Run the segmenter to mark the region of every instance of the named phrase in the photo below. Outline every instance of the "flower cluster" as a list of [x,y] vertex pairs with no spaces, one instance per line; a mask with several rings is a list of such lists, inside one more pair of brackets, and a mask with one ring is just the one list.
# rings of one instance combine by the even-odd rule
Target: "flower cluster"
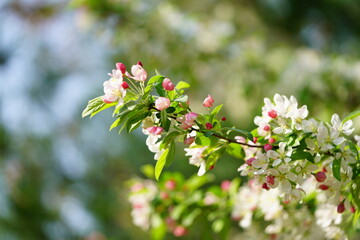
[[257,147],[257,150],[245,148],[247,153],[245,161],[246,163],[239,168],[242,175],[248,175],[252,178],[265,189],[277,188],[285,201],[301,200],[306,193],[300,186],[306,179],[313,178],[317,179],[317,184],[319,191],[325,191],[330,202],[337,205],[343,204],[345,198],[348,194],[350,190],[349,185],[352,179],[352,166],[355,162],[358,155],[358,151],[352,142],[346,139],[353,131],[351,119],[342,123],[338,115],[334,113],[330,123],[326,123],[312,119],[307,119],[308,111],[306,105],[299,108],[296,100],[293,96],[289,99],[285,96],[281,96],[276,94],[273,102],[267,98],[264,100],[265,104],[262,110],[262,116],[256,116],[254,122],[258,127],[256,131],[261,142],[266,143],[263,149]]
[[[184,156],[189,157],[189,164],[198,168],[198,176],[207,177],[207,172],[215,167],[223,155],[227,154],[244,162],[238,169],[241,175],[249,178],[250,187],[242,187],[236,196],[233,185],[230,192],[228,183],[224,183],[220,189],[205,192],[191,200],[191,204],[197,204],[200,195],[203,200],[195,213],[190,213],[192,220],[185,221],[176,214],[179,210],[174,210],[181,206],[186,209],[189,205],[180,204],[184,199],[174,192],[175,188],[169,183],[164,184],[166,190],[148,186],[136,187],[132,193],[133,197],[130,201],[134,207],[133,216],[143,215],[135,223],[144,229],[153,228],[155,224],[149,223],[149,217],[154,211],[152,207],[155,200],[159,198],[172,204],[166,206],[169,212],[176,212],[169,215],[162,213],[150,219],[164,219],[168,228],[176,237],[186,234],[191,222],[200,214],[205,206],[214,209],[227,209],[235,203],[231,215],[232,219],[238,220],[242,228],[249,228],[258,211],[264,216],[264,220],[272,222],[266,229],[266,233],[278,235],[287,232],[286,239],[307,234],[289,230],[286,224],[293,215],[294,222],[304,221],[309,237],[315,226],[321,226],[324,232],[331,238],[335,236],[343,236],[343,229],[338,226],[338,214],[348,214],[355,211],[354,222],[359,218],[360,200],[360,136],[354,136],[356,143],[350,138],[354,130],[351,119],[358,116],[360,112],[354,112],[341,121],[337,114],[332,115],[330,122],[325,122],[309,117],[307,106],[300,107],[295,97],[288,97],[276,94],[272,100],[265,98],[261,116],[255,117],[254,122],[258,127],[250,132],[245,130],[226,126],[226,117],[219,115],[223,104],[215,106],[213,97],[209,94],[203,101],[204,113],[191,111],[189,98],[183,91],[191,85],[181,81],[175,84],[168,78],[159,74],[149,78],[141,61],[131,67],[131,75],[124,64],[118,63],[110,75],[110,79],[104,82],[104,95],[91,100],[83,112],[83,116],[93,116],[105,109],[114,106],[113,115],[115,119],[109,130],[119,127],[119,132],[125,129],[129,133],[140,127],[147,137],[146,143],[156,162],[153,174],[156,180],[163,180],[160,176],[165,168],[171,165],[174,159],[177,143],[186,144]],[[321,206],[311,206],[316,209],[305,216],[297,213],[292,206],[306,202],[311,195],[320,196],[315,199]],[[223,227],[225,217],[220,214],[213,217],[214,231],[219,232]],[[326,222],[330,217],[322,218],[330,208],[336,212],[336,219]],[[141,207],[137,207],[137,198],[142,198]],[[151,188],[157,194],[142,190]],[[222,205],[221,202],[230,200],[229,204]],[[310,183],[314,188],[304,187]],[[174,195],[176,200],[168,201]]]

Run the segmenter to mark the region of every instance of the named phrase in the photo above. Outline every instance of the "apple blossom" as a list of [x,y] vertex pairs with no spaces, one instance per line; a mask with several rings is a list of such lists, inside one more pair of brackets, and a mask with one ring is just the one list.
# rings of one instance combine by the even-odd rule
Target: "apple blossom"
[[130,74],[126,73],[127,76],[137,81],[141,81],[142,82],[146,81],[147,77],[147,73],[144,69],[141,62],[139,61],[136,65],[132,65],[131,69],[132,77]]
[[170,106],[170,102],[171,103],[169,99],[164,97],[158,97],[160,98],[156,99],[155,104],[155,108],[161,111],[166,109]]

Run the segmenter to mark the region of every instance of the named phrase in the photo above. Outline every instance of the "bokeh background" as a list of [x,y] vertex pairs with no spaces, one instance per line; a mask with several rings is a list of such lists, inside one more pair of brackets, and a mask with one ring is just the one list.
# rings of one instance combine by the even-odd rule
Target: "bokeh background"
[[[224,112],[229,125],[251,130],[254,126],[252,119],[260,111],[263,97],[271,97],[276,93],[296,96],[301,104],[308,104],[311,115],[327,121],[333,112],[343,115],[360,108],[360,0],[234,0],[220,1],[210,0],[154,1],[140,0],[0,0],[0,240],[71,239],[102,240],[107,239],[147,239],[147,234],[132,226],[124,182],[132,176],[141,176],[140,166],[147,163],[154,164],[153,157],[145,145],[145,137],[138,131],[131,135],[108,132],[112,113],[98,115],[92,119],[81,119],[81,113],[89,99],[102,95],[102,85],[116,62],[122,62],[129,66],[141,60],[149,74],[155,74],[155,68],[175,82],[182,80],[192,83],[189,95],[195,110],[202,111],[201,102],[210,92],[217,103],[225,103]],[[233,159],[224,158],[214,170],[217,181],[238,176],[236,169],[241,164]],[[187,164],[187,159],[179,153],[169,170],[179,170],[188,176],[197,172],[196,168]]]

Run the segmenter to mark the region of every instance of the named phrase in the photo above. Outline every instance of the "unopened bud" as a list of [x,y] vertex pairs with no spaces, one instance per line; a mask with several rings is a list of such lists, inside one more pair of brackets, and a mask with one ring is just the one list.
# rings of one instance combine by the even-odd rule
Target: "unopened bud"
[[257,137],[253,137],[253,143],[257,143],[258,139]]
[[327,177],[325,173],[325,172],[320,171],[322,172],[317,172],[315,175],[316,180],[319,182],[323,182],[325,181]]
[[337,210],[337,212],[341,214],[342,213],[345,211],[345,206],[344,202],[342,202],[338,205]]
[[167,78],[165,78],[162,83],[163,88],[168,91],[170,91],[174,90],[175,87],[171,80]]
[[180,226],[175,227],[174,231],[173,232],[174,236],[179,237],[183,236],[187,234],[187,229],[185,227],[178,225]]
[[247,160],[246,159],[246,164],[249,164],[247,165],[252,166],[252,162],[256,159],[255,158],[251,158]]
[[226,117],[225,116],[221,118],[221,121],[226,121]]
[[122,63],[116,63],[116,68],[121,71],[122,74],[125,74],[126,72],[126,66]]
[[210,96],[212,95],[208,95],[208,97],[206,97],[203,103],[204,108],[205,107],[208,107],[209,108],[210,106],[211,108],[214,102],[214,99]]
[[275,182],[275,177],[273,176],[266,176],[266,181],[268,185],[273,185]]
[[275,143],[276,141],[277,140],[273,138],[269,138],[268,142],[271,144]]
[[121,85],[123,89],[128,89],[129,87],[128,83],[124,81],[124,83],[123,81]]
[[221,185],[221,189],[224,191],[228,191],[229,190],[231,185],[231,181],[227,180],[226,180],[222,182]]
[[273,146],[269,144],[265,144],[264,146],[264,150],[267,151],[271,150],[273,147]]
[[270,130],[270,126],[269,125],[265,125],[263,128],[264,131],[269,131]]
[[324,184],[321,184],[319,187],[319,189],[324,190],[328,190],[329,188],[329,186]]
[[208,122],[208,124],[207,122],[205,126],[207,130],[209,130],[213,128],[213,125],[212,124]]
[[263,183],[262,188],[267,190],[271,190],[270,189],[266,183]]
[[184,140],[184,144],[188,145],[192,144],[195,140],[195,137],[189,137]]
[[172,179],[165,182],[165,188],[169,190],[174,190],[176,187],[176,181]]
[[141,65],[139,66],[143,67],[143,65],[141,61],[139,61],[138,60],[137,65]]
[[268,116],[274,119],[275,118],[277,117],[277,112],[274,110],[272,110],[268,112]]

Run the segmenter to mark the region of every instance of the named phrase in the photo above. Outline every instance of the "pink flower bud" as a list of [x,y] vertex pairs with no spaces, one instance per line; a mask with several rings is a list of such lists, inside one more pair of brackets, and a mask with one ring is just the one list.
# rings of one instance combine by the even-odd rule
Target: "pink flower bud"
[[141,61],[139,61],[138,60],[137,65],[141,65],[139,66],[143,67],[143,65]]
[[160,198],[164,200],[166,199],[170,199],[168,198],[170,197],[168,193],[164,192],[160,192]]
[[273,138],[269,138],[268,142],[271,144],[275,143],[276,141],[277,140]]
[[318,187],[320,188],[318,189],[325,190],[329,189],[329,186],[324,184],[322,184]]
[[223,181],[222,181],[221,185],[221,189],[224,191],[228,191],[229,190],[231,185],[231,181],[227,180]]
[[165,188],[168,190],[174,190],[176,187],[176,181],[172,179],[165,182]]
[[271,150],[273,147],[273,146],[269,144],[265,144],[264,146],[264,150],[267,151]]
[[275,177],[273,176],[266,176],[266,181],[267,185],[273,185],[275,182]]
[[257,143],[258,139],[257,137],[253,137],[253,143]]
[[130,88],[129,87],[128,83],[124,81],[124,83],[123,81],[121,85],[122,87],[122,88],[126,89]]
[[277,112],[274,110],[272,110],[268,112],[268,116],[274,119],[275,118],[278,116]]
[[174,90],[175,87],[171,80],[167,78],[165,78],[162,83],[163,88],[168,91],[170,91]]
[[216,165],[211,165],[209,168],[209,170],[213,170],[215,166]]
[[170,100],[167,98],[163,97],[159,97],[155,102],[155,108],[161,111],[168,108],[170,105]]
[[356,212],[356,208],[353,206],[351,206],[351,210],[350,208],[351,213],[355,213]]
[[185,121],[190,124],[192,125],[198,116],[198,114],[193,112],[191,112],[185,115]]
[[251,158],[247,160],[246,159],[246,164],[250,166],[252,166],[252,162],[256,159],[255,158]]
[[226,117],[225,116],[221,118],[221,121],[226,121]]
[[341,202],[337,207],[337,212],[341,214],[342,213],[345,211],[345,206],[344,202]]
[[263,183],[262,188],[267,190],[271,190],[270,189],[266,183]]
[[180,128],[185,129],[185,130],[190,128],[192,125],[193,124],[188,124],[187,122],[183,122],[180,126]]
[[315,175],[316,180],[319,182],[324,182],[326,179],[327,178],[326,173],[321,171],[322,172],[317,172]]
[[189,137],[184,140],[184,144],[188,145],[192,144],[195,140],[195,137]]
[[187,229],[185,227],[178,225],[180,226],[175,227],[174,231],[173,232],[174,236],[178,237],[185,236],[187,233]]
[[121,71],[122,74],[125,74],[126,70],[126,66],[122,63],[116,63],[116,68]]
[[213,128],[213,125],[212,124],[208,122],[208,124],[207,122],[205,126],[207,130],[209,130]]
[[263,128],[264,131],[269,131],[270,130],[270,126],[269,125],[265,125]]
[[164,129],[160,127],[154,126],[147,128],[147,130],[150,134],[159,135],[164,131]]
[[210,106],[211,108],[214,102],[214,99],[210,96],[212,95],[208,95],[208,97],[206,97],[203,103],[204,108],[205,107],[208,107],[209,108]]

